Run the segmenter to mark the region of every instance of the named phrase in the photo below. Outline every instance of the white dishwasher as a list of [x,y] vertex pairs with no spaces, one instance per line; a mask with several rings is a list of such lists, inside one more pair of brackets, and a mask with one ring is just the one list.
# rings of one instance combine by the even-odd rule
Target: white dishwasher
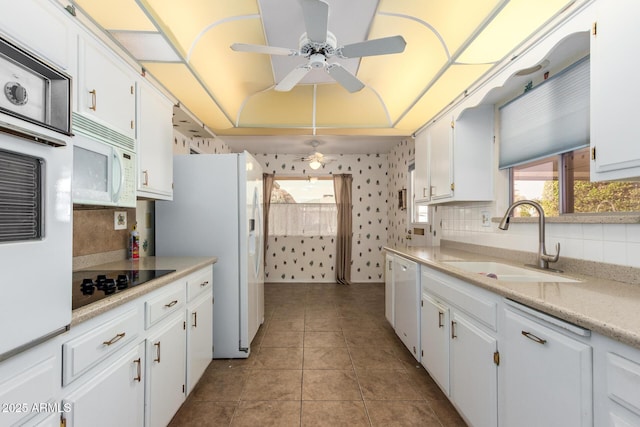
[[415,358],[420,362],[420,285],[418,265],[417,263],[395,255],[392,266],[395,295],[394,301],[395,329],[396,333]]

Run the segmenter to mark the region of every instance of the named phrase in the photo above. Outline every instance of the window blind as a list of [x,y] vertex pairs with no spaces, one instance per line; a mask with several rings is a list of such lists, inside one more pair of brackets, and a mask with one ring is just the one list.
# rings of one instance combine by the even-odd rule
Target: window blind
[[500,114],[500,143],[499,168],[502,169],[584,147],[589,145],[589,100],[590,68],[589,57],[585,57],[548,80],[499,108]]

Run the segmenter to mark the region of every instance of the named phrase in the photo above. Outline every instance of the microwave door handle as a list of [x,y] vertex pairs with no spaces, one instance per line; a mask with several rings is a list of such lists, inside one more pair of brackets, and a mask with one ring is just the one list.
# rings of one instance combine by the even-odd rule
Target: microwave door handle
[[124,188],[124,178],[125,178],[123,170],[123,164],[117,151],[113,151],[114,163],[114,174],[116,170],[120,177],[114,177],[114,182],[118,181],[119,185],[118,188],[113,193],[113,201],[117,203],[120,198],[120,196],[123,186]]

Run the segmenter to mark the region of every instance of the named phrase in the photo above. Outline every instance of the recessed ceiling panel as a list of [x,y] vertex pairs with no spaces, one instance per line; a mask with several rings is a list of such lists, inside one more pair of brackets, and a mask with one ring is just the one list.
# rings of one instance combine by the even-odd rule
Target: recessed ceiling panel
[[502,9],[498,15],[464,52],[457,60],[461,63],[477,63],[496,62],[503,59],[511,51],[547,22],[565,6],[573,1],[563,0],[549,0],[533,2],[529,0],[512,0]]
[[403,53],[363,58],[358,76],[367,85],[377,91],[386,106],[392,119],[395,120],[409,107],[432,80],[436,74],[447,63],[447,56],[444,48],[435,34],[428,28],[415,21],[400,17],[377,16],[372,29],[372,37],[377,38],[391,36],[400,28],[407,44]]
[[229,47],[239,33],[249,34],[255,37],[262,31],[258,20],[245,20],[226,23],[211,29],[198,39],[198,43],[194,47],[189,65],[193,68],[199,77],[214,96],[222,108],[232,117],[236,117],[244,100],[253,94],[267,89],[273,85],[273,79],[268,57],[263,55],[232,51]]
[[481,64],[477,65],[452,65],[443,75],[419,101],[411,111],[398,123],[397,128],[414,131],[422,126],[441,111],[452,101],[459,96],[487,71],[493,66],[490,64]]
[[208,95],[202,86],[184,64],[158,63],[142,63],[143,67],[150,73],[168,90],[173,94],[175,98],[202,121],[206,125],[216,133],[232,127],[232,123]]
[[156,28],[149,19],[139,7],[135,0],[112,0],[106,1],[84,0],[77,0],[73,3],[77,5],[90,16],[102,27],[107,30],[136,31],[156,31]]
[[336,127],[345,128],[352,127],[373,128],[388,127],[392,125],[387,115],[383,104],[376,94],[371,90],[366,88],[356,93],[350,93],[338,84],[318,85],[316,97],[316,126],[321,127]]
[[[380,0],[379,13],[387,13],[402,14],[415,19],[424,25],[432,27],[444,42],[448,52],[452,55],[458,51],[485,19],[503,0],[458,0],[436,1],[414,0]],[[530,2],[535,5],[540,2]]]
[[260,14],[256,0],[229,1],[191,0],[187,2],[179,1],[155,0],[138,0],[158,22],[163,30],[170,34],[186,57],[192,46],[197,40],[201,33],[211,26],[218,25],[224,22],[243,19]]
[[261,126],[266,127],[313,127],[313,86],[307,85],[295,86],[290,92],[278,92],[273,90],[257,93],[248,98],[238,117],[238,126],[244,126],[257,127]]

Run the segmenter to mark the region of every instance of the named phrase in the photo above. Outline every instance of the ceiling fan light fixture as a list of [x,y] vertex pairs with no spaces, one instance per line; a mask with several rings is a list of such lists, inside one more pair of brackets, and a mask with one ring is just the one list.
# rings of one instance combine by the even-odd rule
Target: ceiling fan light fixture
[[319,169],[322,165],[317,159],[313,159],[309,164],[309,167],[314,170],[315,170]]

